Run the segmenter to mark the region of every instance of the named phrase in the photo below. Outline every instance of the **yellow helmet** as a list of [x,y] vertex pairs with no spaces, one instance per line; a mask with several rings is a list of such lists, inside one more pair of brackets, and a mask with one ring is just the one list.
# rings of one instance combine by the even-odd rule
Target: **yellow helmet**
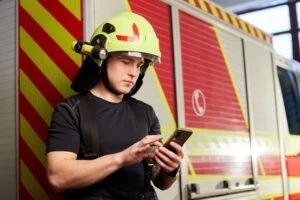
[[[125,55],[144,58],[145,62],[141,69],[141,72],[134,88],[128,95],[130,96],[136,93],[143,83],[144,73],[149,66],[160,61],[161,54],[159,46],[159,41],[151,24],[143,17],[137,14],[130,12],[124,12],[108,19],[96,28],[90,40],[89,55],[84,61],[80,70],[77,74],[71,86],[76,92],[83,92],[88,90],[95,85],[101,75],[108,76],[102,72],[107,70],[101,69],[104,62],[109,55]],[[72,49],[79,53],[83,53],[82,49],[82,45],[87,43],[77,43],[80,45]]]
[[97,27],[93,34],[91,38],[91,45],[94,46],[98,45],[103,48],[107,51],[108,55],[113,54],[127,54],[130,56],[141,57],[147,60],[151,63],[160,62],[160,58],[161,54],[159,47],[159,41],[153,28],[149,22],[143,17],[134,13],[130,12],[124,12],[110,18]]

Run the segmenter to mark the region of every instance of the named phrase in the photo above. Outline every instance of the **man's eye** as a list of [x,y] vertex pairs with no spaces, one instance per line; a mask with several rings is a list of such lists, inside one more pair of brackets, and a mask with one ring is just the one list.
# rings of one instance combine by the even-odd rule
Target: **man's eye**
[[130,62],[129,60],[123,60],[122,62],[127,65],[131,63]]

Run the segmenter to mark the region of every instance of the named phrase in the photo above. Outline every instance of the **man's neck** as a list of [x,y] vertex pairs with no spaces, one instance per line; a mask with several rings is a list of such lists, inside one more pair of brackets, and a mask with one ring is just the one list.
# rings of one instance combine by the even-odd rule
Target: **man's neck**
[[120,103],[123,99],[124,94],[120,95],[117,95],[113,93],[106,88],[104,84],[100,83],[99,83],[91,89],[90,92],[94,95],[107,101],[114,103]]

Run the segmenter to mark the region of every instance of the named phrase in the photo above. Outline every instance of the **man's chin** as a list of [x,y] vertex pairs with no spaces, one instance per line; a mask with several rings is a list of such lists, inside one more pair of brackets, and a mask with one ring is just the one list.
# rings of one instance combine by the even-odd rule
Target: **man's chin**
[[118,91],[120,94],[125,95],[129,94],[131,92],[131,88],[129,91],[129,89],[126,89]]

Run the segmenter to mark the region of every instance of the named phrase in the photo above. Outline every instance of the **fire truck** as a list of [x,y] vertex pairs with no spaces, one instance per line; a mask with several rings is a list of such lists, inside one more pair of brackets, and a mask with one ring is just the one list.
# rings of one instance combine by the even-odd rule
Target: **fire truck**
[[22,0],[16,1],[0,0],[1,47],[0,60],[1,92],[0,97],[2,101],[0,117],[1,130],[0,165],[0,199],[41,200],[62,199],[62,194],[52,192],[46,177],[45,140],[53,109],[58,102],[74,94],[70,87],[71,82],[82,62],[83,56],[76,53],[71,49],[72,42],[79,40],[89,41],[94,29],[104,20],[120,12],[127,11],[138,13],[148,19],[153,26],[159,38],[162,55],[161,63],[148,70],[144,80],[143,88],[134,96],[153,106],[160,120],[162,133],[165,139],[178,127],[191,128],[194,133],[183,147],[185,156],[180,169],[178,179],[172,187],[164,191],[157,190],[160,200],[192,200],[201,199],[218,200],[233,199],[296,200],[300,198],[300,64],[277,55],[272,46],[272,36],[244,21],[234,14],[207,0],[57,0],[53,1],[41,0]]

